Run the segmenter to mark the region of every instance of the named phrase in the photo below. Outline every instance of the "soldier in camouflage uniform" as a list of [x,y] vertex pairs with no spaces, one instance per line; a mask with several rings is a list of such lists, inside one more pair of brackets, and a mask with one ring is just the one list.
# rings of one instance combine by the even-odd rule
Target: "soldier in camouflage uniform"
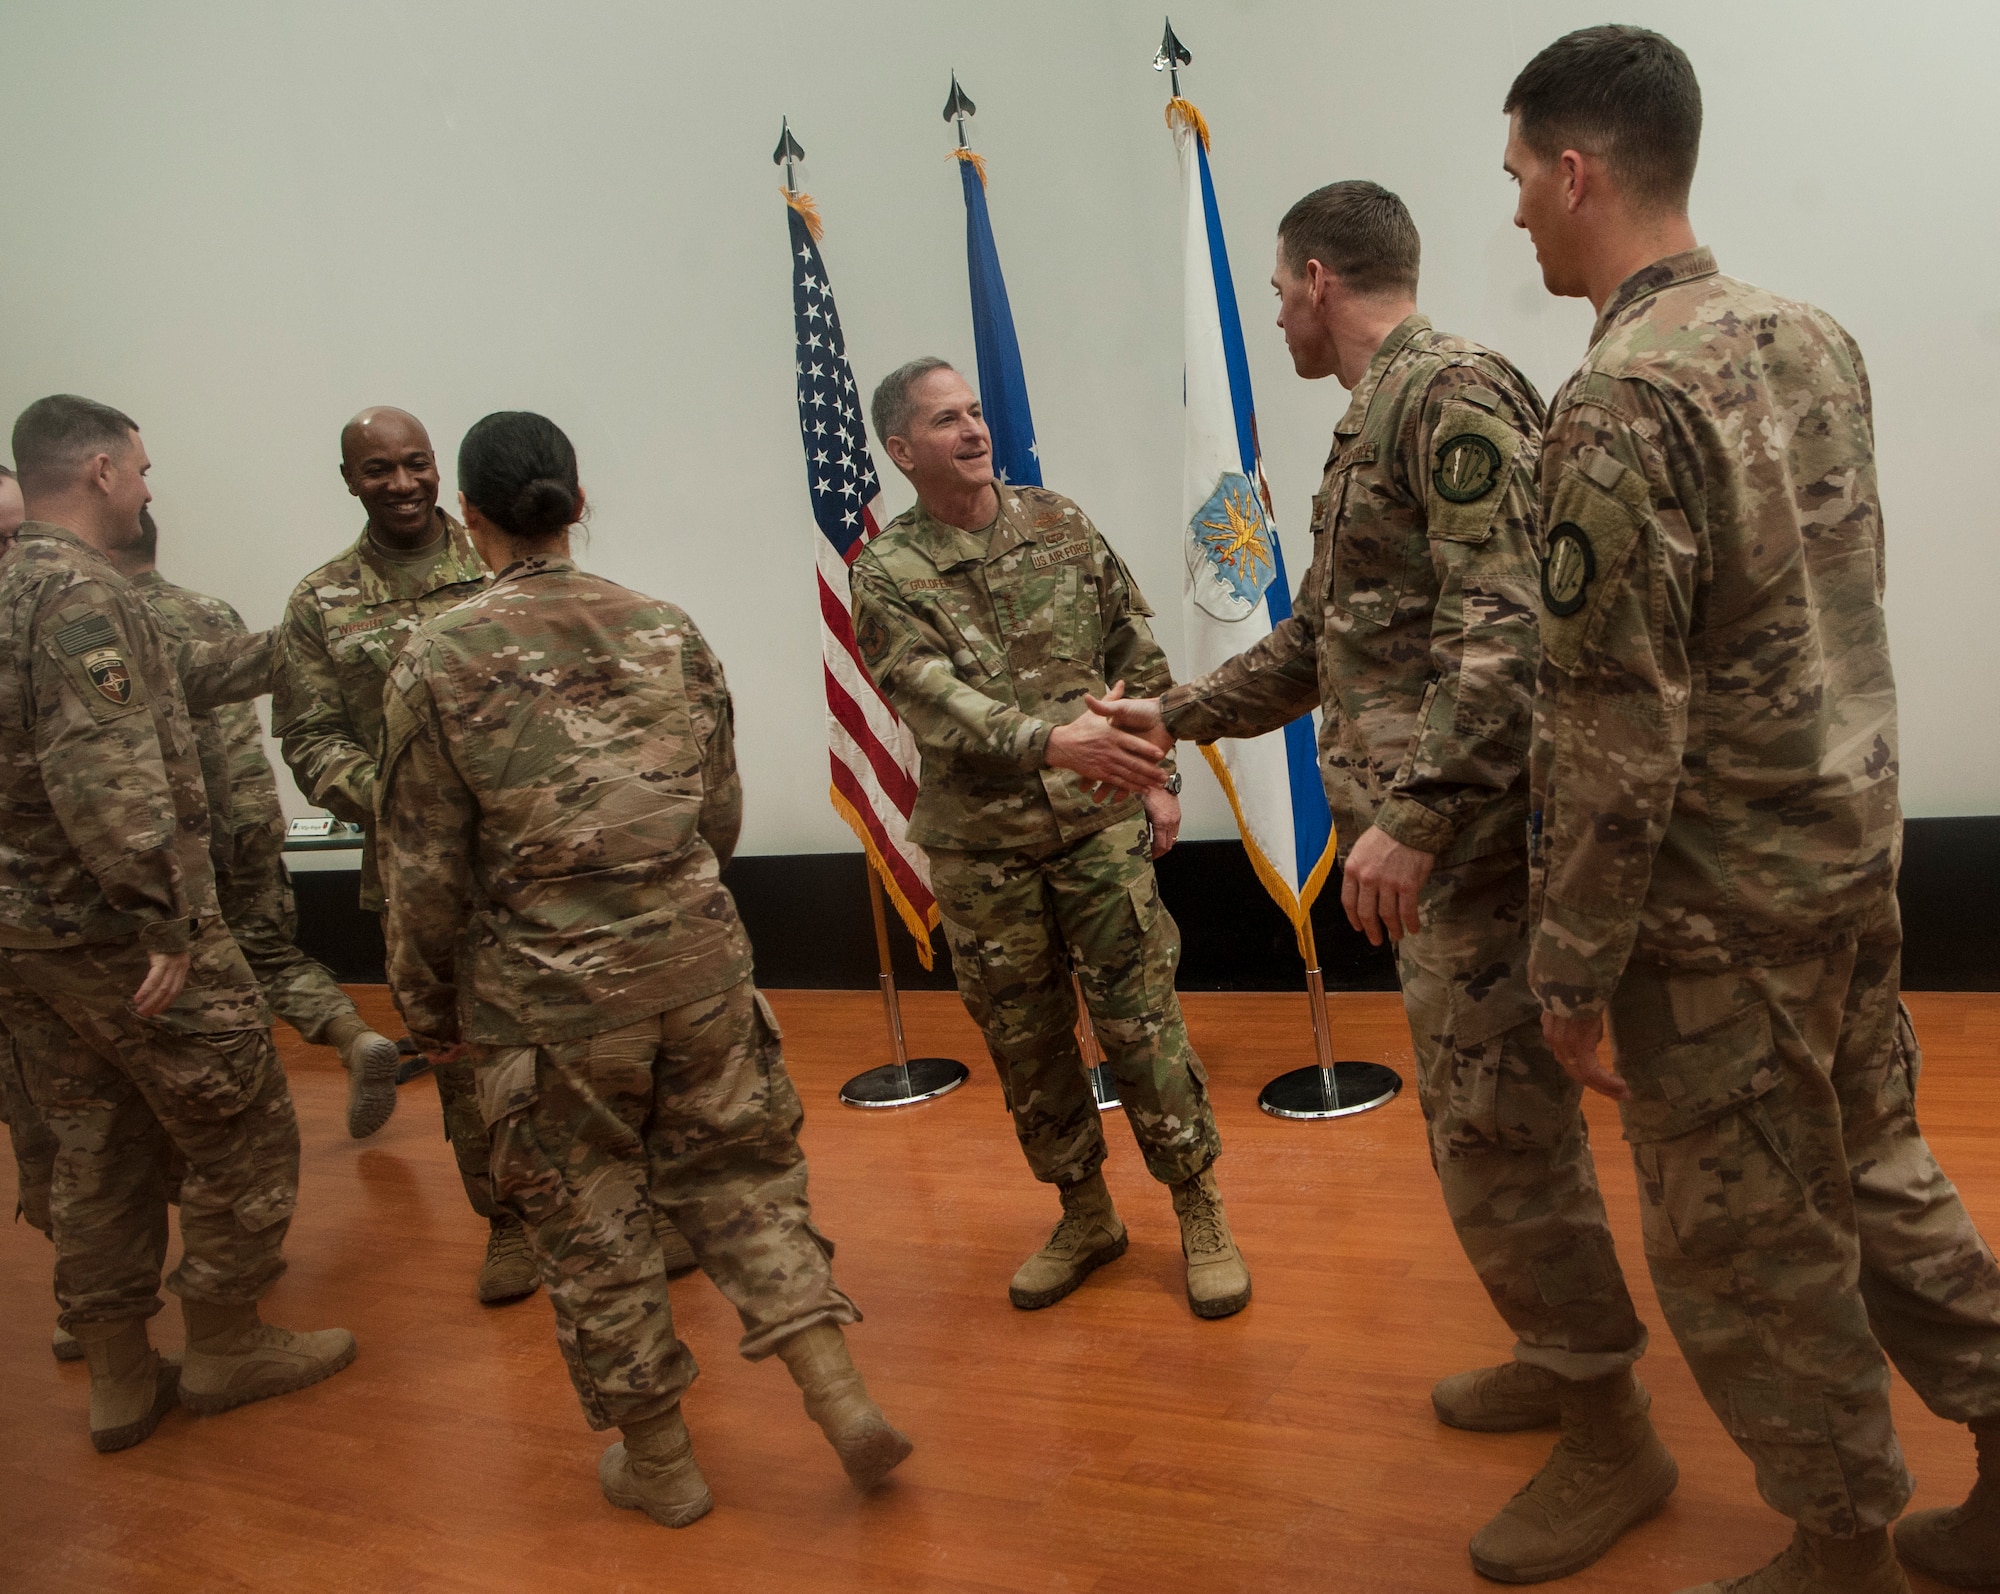
[[679,1408],[696,1363],[674,1332],[663,1239],[672,1224],[743,1319],[745,1358],[782,1357],[856,1484],[872,1488],[911,1448],[867,1397],[840,1330],[860,1315],[830,1276],[831,1246],[811,1224],[798,1098],[784,1070],[777,1022],[752,983],[752,951],[720,875],[741,826],[730,700],[719,663],[683,611],[581,572],[569,561],[569,528],[584,508],[572,447],[545,417],[509,411],[485,418],[464,439],[457,469],[468,521],[497,582],[450,613],[426,622],[394,668],[388,693],[382,811],[391,985],[411,1030],[426,1046],[464,1052],[475,1074],[498,1198],[525,1223],[555,1309],[559,1344],[590,1425],[624,1430],[602,1460],[599,1479],[611,1502],[684,1527],[710,1507]]
[[[357,544],[304,579],[292,593],[279,632],[280,664],[273,687],[272,730],[302,793],[340,818],[363,828],[360,906],[376,913],[384,907],[376,854],[376,800],[383,739],[383,690],[397,654],[422,622],[481,590],[487,574],[461,525],[437,508],[439,477],[429,438],[418,420],[399,410],[382,407],[361,411],[342,431],[342,477],[368,513]],[[479,1299],[490,1304],[523,1298],[536,1289],[536,1272],[519,1224],[492,1199],[486,1140],[469,1066],[448,1062],[434,1068],[445,1130],[471,1207],[490,1224],[487,1246],[475,1287]]]
[[[330,972],[296,946],[297,910],[282,858],[286,826],[254,705],[239,702],[193,717],[193,733],[202,762],[210,809],[210,839],[222,917],[275,1012],[294,1026],[308,1042],[336,1047],[349,1074],[348,1130],[355,1139],[375,1133],[394,1111],[397,1044],[372,1030]],[[112,562],[147,602],[164,633],[179,640],[218,642],[248,634],[246,626],[230,604],[169,582],[156,572],[157,530],[149,510],[142,512],[142,539],[131,548],[112,552]]]
[[[1920,1052],[1898,997],[1900,825],[1895,702],[1883,609],[1884,551],[1867,376],[1856,343],[1824,312],[1721,275],[1685,218],[1701,123],[1699,90],[1684,54],[1659,36],[1627,27],[1572,33],[1531,62],[1512,88],[1507,159],[1551,292],[1588,296],[1599,312],[1588,356],[1554,401],[1543,456],[1542,654],[1530,772],[1538,835],[1530,976],[1559,1058],[1580,1078],[1618,1099],[1638,1174],[1648,1262],[1668,1321],[1711,1406],[1756,1467],[1760,1493],[1798,1525],[1791,1547],[1761,1572],[1702,1586],[1710,1594],[1893,1594],[1907,1588],[1886,1531],[1912,1492],[1890,1416],[1887,1354],[1931,1409],[1978,1434],[1982,1479],[1965,1507],[1906,1520],[1896,1540],[1905,1560],[1958,1587],[2000,1584],[2000,1270],[1926,1145],[1914,1115]],[[1616,1067],[1596,1055],[1608,1023]]]
[[[268,642],[168,649],[144,605],[103,555],[137,539],[148,463],[135,425],[115,410],[66,395],[29,406],[12,437],[31,516],[0,568],[0,805],[13,817],[0,845],[0,1019],[13,1039],[28,1093],[56,1140],[50,1205],[62,1326],[83,1342],[91,1370],[91,1442],[101,1451],[140,1443],[176,1399],[207,1412],[299,1388],[341,1369],[355,1352],[344,1329],[299,1336],[261,1323],[256,1304],[285,1268],[280,1248],[297,1193],[298,1131],[260,992],[217,915],[203,786],[188,711],[257,695],[269,680]],[[179,1193],[183,1257],[167,1284],[182,1300],[188,1351],[178,1367],[152,1352],[147,1334],[166,1257],[167,1164],[176,1153],[186,1166]]]
[[1543,408],[1530,382],[1499,354],[1435,330],[1416,308],[1419,236],[1401,200],[1376,184],[1339,182],[1303,198],[1281,222],[1274,278],[1286,340],[1302,377],[1336,376],[1351,390],[1313,507],[1314,556],[1289,617],[1258,645],[1155,703],[1101,705],[1129,729],[1202,741],[1263,735],[1318,707],[1323,776],[1343,855],[1342,897],[1355,928],[1394,940],[1434,1162],[1460,1240],[1517,1343],[1512,1363],[1443,1380],[1432,1396],[1441,1419],[1490,1432],[1561,1422],[1565,1435],[1544,1471],[1471,1541],[1478,1570],[1511,1582],[1558,1576],[1587,1565],[1673,1489],[1676,1468],[1652,1431],[1631,1367],[1647,1343],[1615,1255],[1580,1109],[1581,1091],[1551,1056],[1527,982],[1526,756],[1536,655],[1536,465]]
[[1251,1279],[1231,1236],[1211,1166],[1221,1150],[1200,1062],[1189,1042],[1174,987],[1179,934],[1159,895],[1151,859],[1171,845],[1180,814],[1152,748],[1083,710],[1084,696],[1122,680],[1133,692],[1160,693],[1171,675],[1146,622],[1151,612],[1123,564],[1076,505],[1054,492],[995,484],[988,432],[970,387],[942,360],[915,360],[884,379],[872,402],[878,435],[920,500],[867,546],[851,568],[855,633],[861,657],[919,743],[923,767],[908,836],[925,849],[963,1000],[984,1034],[1033,1175],[1057,1186],[1064,1212],[1048,1244],[1016,1272],[1009,1298],[1023,1310],[1053,1305],[1128,1245],[1101,1173],[1107,1144],[1076,1040],[1072,963],[1149,1173],[1172,1189],[1187,1259],[1189,1303],[1201,1317],[1224,1317],[1248,1304]]

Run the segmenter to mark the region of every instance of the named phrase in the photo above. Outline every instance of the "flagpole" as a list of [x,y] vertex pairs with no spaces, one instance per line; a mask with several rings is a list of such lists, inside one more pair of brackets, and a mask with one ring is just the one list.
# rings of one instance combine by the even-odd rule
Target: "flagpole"
[[1306,964],[1306,982],[1316,1062],[1283,1074],[1267,1083],[1258,1096],[1259,1107],[1272,1116],[1297,1119],[1324,1119],[1356,1115],[1388,1104],[1402,1089],[1401,1075],[1384,1065],[1360,1060],[1334,1060],[1330,1018],[1310,913],[1303,915],[1299,931],[1300,948]]
[[1116,1081],[1105,1061],[1103,1050],[1096,1036],[1078,971],[1072,961],[1072,981],[1078,1012],[1077,1032],[1080,1052],[1096,1104],[1102,1113],[1122,1106]]
[[892,1061],[852,1077],[841,1088],[840,1099],[845,1105],[872,1109],[910,1105],[944,1095],[965,1083],[970,1074],[964,1063],[945,1057],[908,1058],[881,881],[873,865],[864,855],[879,968],[879,984],[885,1010]]

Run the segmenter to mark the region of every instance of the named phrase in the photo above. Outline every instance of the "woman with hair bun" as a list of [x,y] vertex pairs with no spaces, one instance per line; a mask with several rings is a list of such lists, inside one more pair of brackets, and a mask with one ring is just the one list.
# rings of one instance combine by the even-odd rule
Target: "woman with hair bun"
[[607,1499],[678,1528],[711,1508],[679,1407],[696,1363],[674,1333],[659,1229],[671,1222],[742,1318],[744,1357],[781,1356],[857,1487],[878,1484],[912,1448],[868,1396],[840,1330],[861,1315],[830,1277],[830,1246],[811,1224],[798,1098],[783,1065],[777,1022],[752,981],[752,952],[720,875],[741,827],[730,701],[720,665],[685,612],[576,568],[569,533],[586,511],[571,442],[542,415],[501,411],[478,422],[461,443],[458,471],[465,524],[496,579],[484,592],[423,625],[389,680],[381,804],[390,982],[410,1030],[425,1050],[463,1049],[475,1065],[497,1199],[523,1220],[557,1315],[557,1338],[590,1425],[623,1430],[598,1467]]

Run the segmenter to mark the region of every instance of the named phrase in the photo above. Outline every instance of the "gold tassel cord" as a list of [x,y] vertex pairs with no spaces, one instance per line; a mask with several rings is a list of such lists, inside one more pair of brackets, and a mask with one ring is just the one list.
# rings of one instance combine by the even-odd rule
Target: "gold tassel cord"
[[823,232],[823,223],[813,198],[808,194],[781,186],[781,192],[788,206],[799,214],[806,225],[810,238],[815,242],[819,241]]
[[984,157],[968,148],[955,148],[950,153],[950,158],[954,158],[962,163],[971,165],[978,174],[982,190],[987,187],[987,169]]
[[1210,147],[1210,135],[1208,126],[1201,112],[1192,102],[1183,97],[1175,96],[1166,104],[1166,120],[1170,128],[1175,127],[1177,120],[1193,130],[1205,150]]

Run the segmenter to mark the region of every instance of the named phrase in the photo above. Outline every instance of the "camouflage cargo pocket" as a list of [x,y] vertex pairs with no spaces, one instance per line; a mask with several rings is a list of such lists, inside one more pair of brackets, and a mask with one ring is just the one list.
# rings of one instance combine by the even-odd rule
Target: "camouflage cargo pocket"
[[532,1225],[540,1225],[569,1205],[571,1199],[559,1168],[543,1147],[534,1124],[540,1100],[537,1048],[532,1047],[497,1048],[476,1058],[475,1075],[481,1114],[490,1135],[489,1175],[496,1199]]
[[175,1112],[195,1122],[219,1122],[241,1113],[262,1089],[271,1068],[277,1066],[268,1031],[260,1029],[218,1033],[187,1034],[161,1033],[148,1049],[155,1083],[170,1098]]

